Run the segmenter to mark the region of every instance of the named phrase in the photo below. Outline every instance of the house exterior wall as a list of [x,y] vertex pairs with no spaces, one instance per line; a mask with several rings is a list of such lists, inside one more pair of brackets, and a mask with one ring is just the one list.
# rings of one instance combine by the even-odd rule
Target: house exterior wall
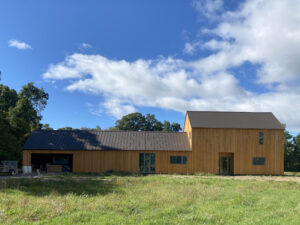
[[[156,173],[182,173],[182,174],[203,172],[217,174],[219,173],[219,156],[233,155],[233,172],[235,175],[244,174],[253,174],[282,175],[284,172],[284,130],[256,129],[193,128],[192,127],[187,113],[183,132],[187,132],[192,151],[124,151],[116,150],[104,151],[70,150],[66,151],[58,150],[23,150],[23,166],[31,166],[31,153],[43,153],[64,154],[69,153],[73,154],[73,172],[93,172],[120,171],[139,172],[139,153],[145,153],[147,152],[156,154]],[[170,155],[179,156],[187,156],[188,160],[187,164],[170,164]],[[252,165],[253,157],[265,157],[265,165]],[[264,145],[259,145],[259,132],[264,132]]]
[[[139,153],[155,153],[156,161],[156,173],[181,173],[183,174],[192,173],[192,166],[191,151],[123,151],[114,150],[106,151],[89,151],[85,150],[81,151],[75,150],[69,150],[65,151],[57,150],[23,150],[23,166],[31,166],[31,153],[46,154],[73,154],[73,172],[91,172],[100,173],[110,171],[118,171],[139,172]],[[188,158],[187,164],[170,164],[170,156],[187,156]]]
[[[234,157],[234,174],[265,174],[276,175],[283,174],[284,170],[284,130],[269,130],[245,129],[197,128],[192,128],[192,146],[193,146],[192,150],[193,168],[194,173],[200,172],[204,172],[218,174],[219,172],[219,156],[233,153]],[[253,157],[265,157],[266,160],[265,165],[252,165],[252,161]],[[259,144],[259,132],[264,132],[264,145]]]
[[189,140],[190,147],[192,148],[192,129],[191,125],[190,120],[187,113],[186,114],[184,126],[183,132],[186,132]]

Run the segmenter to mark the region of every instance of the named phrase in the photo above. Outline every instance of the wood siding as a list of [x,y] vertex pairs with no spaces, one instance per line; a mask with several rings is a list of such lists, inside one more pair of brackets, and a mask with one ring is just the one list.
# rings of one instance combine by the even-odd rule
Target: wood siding
[[[192,150],[191,152],[185,151],[124,151],[113,150],[107,151],[102,150],[100,151],[78,151],[32,150],[23,150],[23,166],[31,166],[31,153],[43,153],[64,154],[69,153],[73,154],[73,172],[93,172],[120,171],[139,172],[139,153],[143,152],[156,153],[156,173],[195,173],[202,172],[219,174],[219,156],[233,155],[233,162],[234,174],[263,174],[278,175],[284,173],[284,130],[272,130],[268,129],[262,130],[255,129],[207,128],[192,128],[187,113],[183,131],[187,133]],[[188,162],[186,165],[170,164],[170,155],[179,156],[188,156]],[[265,157],[265,165],[252,165],[253,157]],[[264,132],[264,145],[259,145],[259,132]]]
[[[192,165],[191,152],[183,151],[119,151],[115,150],[107,151],[77,151],[46,150],[23,150],[23,166],[31,166],[31,153],[46,154],[73,154],[73,172],[95,172],[100,173],[110,171],[118,171],[139,172],[139,153],[155,153],[156,157],[156,173],[181,173],[183,174],[192,173]],[[188,160],[187,164],[170,164],[170,155],[179,156],[187,156]]]
[[[284,170],[284,155],[283,151],[284,147],[284,135],[283,130],[267,130],[245,129],[235,129],[193,128],[192,144],[193,148],[192,154],[193,164],[193,170],[195,173],[200,172],[204,172],[218,174],[219,172],[219,156],[228,153],[233,153],[234,163],[234,174],[267,174],[276,175],[283,174]],[[253,157],[265,157],[266,161],[265,165],[252,165]],[[264,131],[264,145],[259,145],[259,132]]]
[[186,132],[189,140],[189,143],[192,149],[192,129],[190,121],[187,113],[186,112],[184,127],[183,132]]

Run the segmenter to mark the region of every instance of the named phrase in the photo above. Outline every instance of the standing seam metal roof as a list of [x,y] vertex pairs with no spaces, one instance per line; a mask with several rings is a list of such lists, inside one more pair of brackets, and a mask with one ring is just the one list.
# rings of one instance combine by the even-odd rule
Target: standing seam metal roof
[[149,150],[172,151],[191,151],[191,148],[189,144],[187,134],[183,132],[161,132],[147,131],[143,132],[129,131],[92,131],[72,130],[68,131],[64,130],[36,130],[29,137],[23,148],[25,150],[78,150]]
[[209,111],[187,111],[188,116],[192,127],[195,128],[233,128],[254,129],[284,129],[283,126],[271,112],[231,112]]

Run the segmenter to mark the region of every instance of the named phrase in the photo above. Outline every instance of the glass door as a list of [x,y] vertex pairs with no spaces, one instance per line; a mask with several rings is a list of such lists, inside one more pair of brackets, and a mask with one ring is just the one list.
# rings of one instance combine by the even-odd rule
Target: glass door
[[228,156],[224,157],[226,156],[223,157],[223,156],[219,158],[219,171],[220,175],[232,175],[233,173],[233,158],[231,156],[227,157]]
[[139,165],[140,173],[144,173],[146,174],[151,173],[155,173],[155,153],[140,153],[139,156]]

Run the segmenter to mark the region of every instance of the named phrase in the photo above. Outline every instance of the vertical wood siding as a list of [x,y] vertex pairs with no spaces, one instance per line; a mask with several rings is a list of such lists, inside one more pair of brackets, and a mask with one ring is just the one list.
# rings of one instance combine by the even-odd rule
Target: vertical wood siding
[[[115,150],[107,151],[67,151],[23,150],[23,166],[31,166],[31,153],[45,153],[62,154],[69,153],[73,154],[73,172],[93,172],[120,171],[139,172],[139,153],[144,152],[151,152],[156,154],[156,173],[192,173],[203,172],[219,174],[219,156],[233,153],[234,163],[234,174],[269,174],[274,175],[283,174],[284,170],[284,130],[237,129],[192,128],[187,113],[183,132],[187,132],[190,144],[192,148],[192,152],[182,151],[119,151]],[[188,156],[188,162],[186,165],[170,164],[170,155],[181,156]],[[266,161],[265,165],[252,165],[253,157],[265,157]],[[264,145],[259,145],[259,132],[264,131]]]
[[[219,129],[207,128],[192,128],[193,138],[193,149],[192,153],[193,163],[193,171],[195,172],[219,173],[219,156],[225,153],[233,153],[234,159],[234,174],[283,174],[284,170],[283,146],[284,142],[284,135],[283,130],[234,129],[225,129],[217,128]],[[252,161],[253,157],[265,157],[266,161],[265,165],[253,166]],[[264,131],[264,145],[259,145],[259,132]]]
[[[88,150],[81,151],[75,150],[77,151],[67,151],[41,150],[23,150],[23,166],[31,166],[31,153],[46,154],[73,154],[73,172],[95,172],[100,173],[110,171],[118,171],[139,172],[139,153],[155,153],[156,157],[156,173],[181,173],[183,174],[192,173],[192,165],[191,152],[185,151],[120,151],[116,150],[106,151],[86,151]],[[188,160],[187,164],[170,164],[170,155],[179,156],[187,156]]]
[[185,120],[184,127],[183,131],[186,132],[189,140],[190,147],[192,148],[192,129],[191,125],[190,120],[187,113],[186,114]]

